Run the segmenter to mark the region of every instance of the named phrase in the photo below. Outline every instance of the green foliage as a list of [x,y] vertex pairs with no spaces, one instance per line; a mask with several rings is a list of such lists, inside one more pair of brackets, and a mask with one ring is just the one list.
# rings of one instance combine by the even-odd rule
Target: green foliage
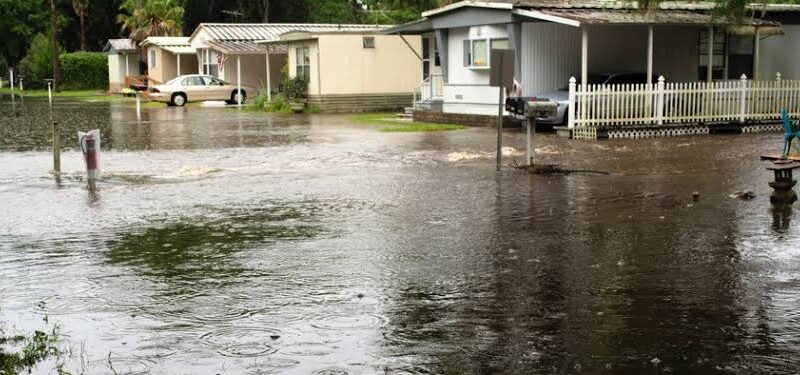
[[304,77],[297,76],[285,82],[284,93],[287,99],[291,102],[297,101],[306,97],[308,88],[308,82]]
[[[22,60],[19,65],[19,71],[24,77],[25,86],[32,88],[39,87],[47,87],[43,79],[52,78],[52,59],[51,38],[43,34],[39,34],[34,37],[28,50],[28,54]],[[59,45],[58,50],[64,51]]]
[[61,87],[66,90],[101,89],[108,87],[108,62],[106,54],[95,52],[75,52],[71,53],[61,54],[59,58],[61,67]]
[[273,95],[271,102],[268,98],[266,92],[262,91],[258,96],[250,101],[249,108],[253,110],[274,113],[291,113],[292,110],[289,102],[284,95],[280,94]]
[[122,13],[117,16],[117,21],[121,26],[121,30],[128,33],[130,39],[140,42],[150,36],[182,36],[183,19],[185,11],[182,4],[177,0],[125,0],[120,7]]
[[59,356],[63,353],[58,347],[58,338],[55,327],[51,334],[41,331],[35,331],[32,337],[27,337],[19,335],[7,337],[0,336],[0,345],[10,344],[17,345],[24,343],[18,351],[7,352],[0,346],[0,374],[16,374],[22,371],[30,370],[38,363],[52,356]]

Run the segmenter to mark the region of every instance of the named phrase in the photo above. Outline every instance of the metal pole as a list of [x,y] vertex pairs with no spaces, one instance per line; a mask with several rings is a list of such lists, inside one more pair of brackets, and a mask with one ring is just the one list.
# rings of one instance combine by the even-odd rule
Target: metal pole
[[50,81],[47,82],[48,90],[48,95],[49,103],[52,104],[52,92],[51,90],[52,82]]
[[266,72],[267,96],[268,102],[271,102],[271,73],[269,57],[269,52],[266,52],[265,57],[266,55]]
[[536,120],[534,116],[526,120],[527,140],[527,156],[528,166],[533,166],[535,163],[534,156],[535,158],[535,128]]
[[238,106],[241,107],[243,97],[241,89],[241,63],[240,59],[241,55],[237,55],[237,95],[236,97]]
[[13,68],[11,68],[9,69],[10,79],[10,86],[12,94],[13,94],[14,88],[14,72]]
[[[502,141],[503,119],[503,112],[504,108],[503,104],[504,89],[502,81],[499,87],[498,113],[497,136],[497,143],[496,166],[496,170],[500,172],[502,160]],[[503,69],[504,63],[501,57],[501,59],[499,62],[499,75],[501,82],[504,75]]]
[[129,54],[126,53],[125,56],[125,61],[126,67],[125,65],[126,78],[130,76],[129,65]]
[[136,109],[137,119],[141,119],[141,103],[140,92],[137,90],[135,93]]
[[181,74],[181,55],[179,54],[177,54],[177,76],[180,76]]
[[52,125],[52,134],[53,138],[52,142],[53,156],[53,169],[57,176],[61,171],[60,144],[60,131],[59,124],[53,120]]
[[653,47],[654,33],[654,29],[653,25],[648,25],[648,45],[647,68],[647,84],[653,84],[652,78],[653,74]]

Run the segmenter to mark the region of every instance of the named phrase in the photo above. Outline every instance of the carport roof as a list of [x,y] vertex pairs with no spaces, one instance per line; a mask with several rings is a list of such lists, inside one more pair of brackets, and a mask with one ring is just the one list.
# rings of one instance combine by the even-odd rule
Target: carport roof
[[523,17],[542,19],[562,23],[571,23],[562,21],[571,21],[572,26],[577,26],[581,24],[592,25],[631,25],[642,24],[665,25],[728,25],[732,24],[765,27],[771,26],[778,27],[780,23],[758,19],[748,19],[738,23],[722,17],[715,18],[711,14],[680,10],[662,10],[647,12],[629,9],[545,9],[531,10],[517,9],[512,12]]
[[150,45],[154,45],[174,54],[196,54],[196,49],[191,47],[188,37],[148,37],[142,42],[141,46],[144,47]]
[[287,53],[287,47],[284,45],[270,45],[257,43],[253,41],[223,41],[211,40],[207,42],[208,46],[224,54],[241,55],[260,55],[268,53],[271,54],[276,54]]
[[109,39],[103,50],[107,52],[113,49],[115,51],[119,53],[132,52],[136,52],[137,48],[135,42],[130,39]]
[[205,31],[211,40],[220,41],[269,41],[279,39],[279,35],[292,31],[323,32],[354,32],[367,31],[389,27],[389,25],[316,24],[285,24],[273,23],[251,24],[225,24],[205,23],[199,25],[190,38],[193,38],[201,29]]

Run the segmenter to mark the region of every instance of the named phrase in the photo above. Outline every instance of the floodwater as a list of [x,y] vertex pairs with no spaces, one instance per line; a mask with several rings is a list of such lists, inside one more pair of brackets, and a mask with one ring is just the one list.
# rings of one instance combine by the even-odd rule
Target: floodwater
[[[496,173],[493,164],[494,130],[476,129],[431,133],[390,133],[350,122],[346,116],[274,116],[203,107],[146,109],[139,121],[131,105],[102,103],[55,103],[54,116],[64,129],[63,177],[58,182],[50,175],[49,114],[45,101],[3,97],[0,109],[0,320],[4,327],[25,332],[56,324],[70,352],[65,368],[73,373],[178,374],[569,373],[643,374],[648,373],[797,374],[800,370],[800,228],[791,212],[770,210],[768,181],[771,177],[757,155],[781,149],[781,136],[774,134],[585,142],[559,139],[550,134],[537,136],[538,159],[570,168],[611,172],[538,177],[507,167]],[[102,179],[97,195],[86,192],[74,131],[95,129],[103,131]],[[506,145],[524,152],[523,134],[513,130],[506,133]],[[750,201],[729,198],[729,193],[751,189],[758,196]],[[691,202],[694,190],[702,194],[698,203]],[[33,373],[52,373],[43,365]]]

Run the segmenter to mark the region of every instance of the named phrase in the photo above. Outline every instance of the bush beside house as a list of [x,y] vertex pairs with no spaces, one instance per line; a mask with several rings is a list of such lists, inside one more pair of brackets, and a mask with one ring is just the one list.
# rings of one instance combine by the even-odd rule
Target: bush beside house
[[[50,38],[43,34],[38,34],[33,38],[27,55],[19,62],[19,72],[24,78],[24,83],[25,87],[34,88],[39,88],[46,87],[44,79],[52,77],[52,62],[51,58],[52,54]],[[58,50],[63,50],[59,45]]]
[[61,88],[67,90],[102,89],[108,87],[108,62],[106,54],[97,52],[75,52],[61,54],[59,58],[61,69]]

